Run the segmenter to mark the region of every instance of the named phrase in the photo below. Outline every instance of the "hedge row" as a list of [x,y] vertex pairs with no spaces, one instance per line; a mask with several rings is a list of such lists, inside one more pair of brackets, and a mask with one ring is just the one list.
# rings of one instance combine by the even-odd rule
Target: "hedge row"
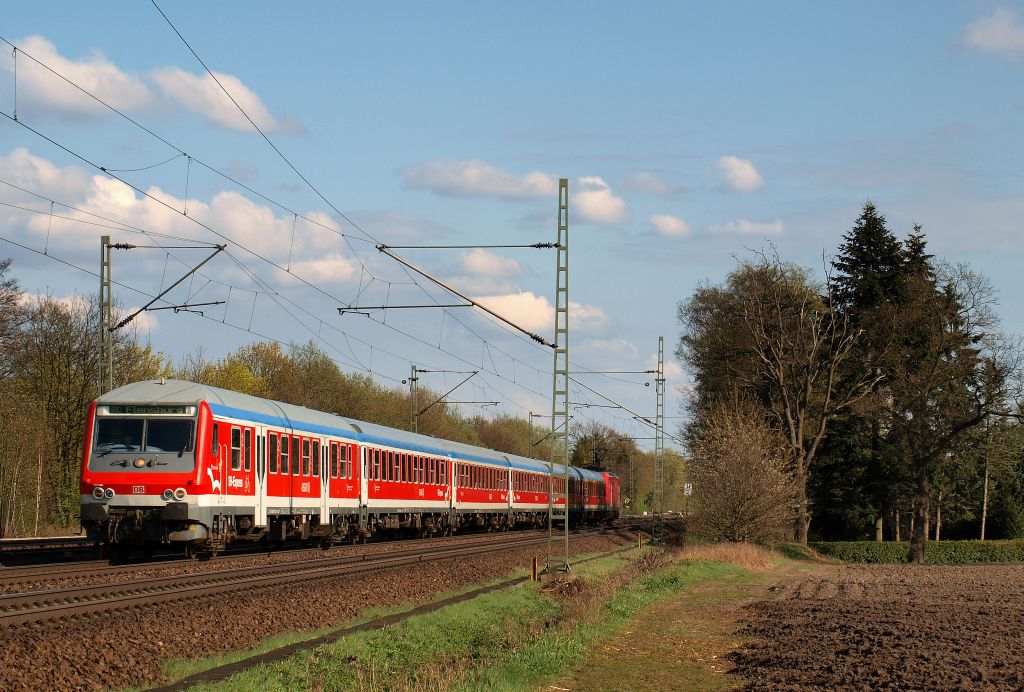
[[[931,564],[960,564],[1014,562],[1024,562],[1024,540],[995,540],[985,541],[963,540],[953,541],[928,542],[926,549],[926,561]],[[911,545],[907,542],[887,542],[859,541],[857,542],[813,542],[808,545],[820,554],[848,562],[863,563],[907,563]]]

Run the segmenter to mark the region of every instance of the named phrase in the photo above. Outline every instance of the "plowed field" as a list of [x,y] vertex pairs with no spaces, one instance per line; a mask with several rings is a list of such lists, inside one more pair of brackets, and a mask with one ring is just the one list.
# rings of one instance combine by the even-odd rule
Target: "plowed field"
[[1024,685],[1024,565],[942,566],[879,565],[875,566],[847,566],[785,581],[772,589],[772,598],[746,606],[746,624],[739,635],[752,643],[732,655],[736,673],[747,679],[751,689],[859,689],[870,688],[919,689],[1021,689]]

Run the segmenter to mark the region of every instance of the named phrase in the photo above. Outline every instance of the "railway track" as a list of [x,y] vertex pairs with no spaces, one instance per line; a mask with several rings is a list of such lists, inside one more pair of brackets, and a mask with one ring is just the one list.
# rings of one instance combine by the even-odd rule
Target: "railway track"
[[46,620],[162,603],[241,590],[269,587],[294,581],[296,577],[330,577],[436,561],[464,558],[518,548],[542,545],[546,543],[547,537],[509,535],[499,537],[487,535],[485,544],[461,543],[457,545],[417,546],[387,552],[322,558],[191,574],[98,585],[91,585],[61,589],[7,594],[0,596],[0,627],[32,623]]
[[43,550],[74,548],[92,545],[93,542],[84,536],[66,536],[62,537],[38,538],[12,538],[0,539],[0,554],[6,554],[12,551]]
[[[113,564],[107,560],[97,560],[77,562],[70,564],[61,563],[0,568],[0,585],[14,584],[36,580],[53,580],[100,576],[105,574],[116,575],[186,565],[197,564],[194,559],[181,557],[175,556],[163,556],[139,562]],[[222,566],[263,556],[296,555],[308,554],[310,558],[323,559],[331,554],[331,549],[300,547],[292,547],[269,552],[251,549],[238,551],[234,553],[223,553],[213,560],[202,564]],[[469,543],[480,539],[476,534],[430,539],[431,541],[444,541],[448,544]],[[537,531],[522,531],[519,535],[531,536],[540,535]],[[401,543],[394,542],[371,544],[383,546]],[[348,546],[338,546],[333,550],[344,549]]]
[[6,539],[0,540],[0,568],[14,564],[35,563],[71,559],[84,554],[93,548],[95,543],[84,536],[67,536],[69,537]]

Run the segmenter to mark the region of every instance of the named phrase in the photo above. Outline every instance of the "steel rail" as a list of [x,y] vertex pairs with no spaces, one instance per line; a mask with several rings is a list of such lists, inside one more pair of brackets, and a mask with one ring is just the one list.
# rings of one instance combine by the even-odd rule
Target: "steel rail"
[[112,584],[86,586],[68,589],[9,594],[0,596],[0,626],[9,626],[89,613],[117,610],[134,606],[149,605],[261,587],[269,587],[292,582],[296,576],[309,577],[313,576],[332,577],[478,555],[544,544],[547,537],[512,537],[494,544],[492,535],[487,545],[469,545],[429,547],[381,553],[344,556],[228,570]]

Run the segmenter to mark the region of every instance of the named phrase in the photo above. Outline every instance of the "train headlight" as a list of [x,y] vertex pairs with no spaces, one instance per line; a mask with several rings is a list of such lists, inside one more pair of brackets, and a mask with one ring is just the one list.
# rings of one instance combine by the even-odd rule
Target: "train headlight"
[[187,497],[187,492],[184,488],[180,487],[175,489],[173,493],[173,497],[178,501],[182,501]]
[[134,467],[138,468],[142,468],[146,466],[146,460],[143,458],[136,458],[133,463]]
[[104,495],[104,489],[100,486],[98,486],[93,489],[92,494],[96,499],[103,499]]
[[174,494],[171,489],[167,489],[163,491],[161,498],[165,501],[169,502],[174,498]]
[[110,488],[106,488],[103,493],[105,498],[109,500],[114,498],[115,494],[114,490]]

